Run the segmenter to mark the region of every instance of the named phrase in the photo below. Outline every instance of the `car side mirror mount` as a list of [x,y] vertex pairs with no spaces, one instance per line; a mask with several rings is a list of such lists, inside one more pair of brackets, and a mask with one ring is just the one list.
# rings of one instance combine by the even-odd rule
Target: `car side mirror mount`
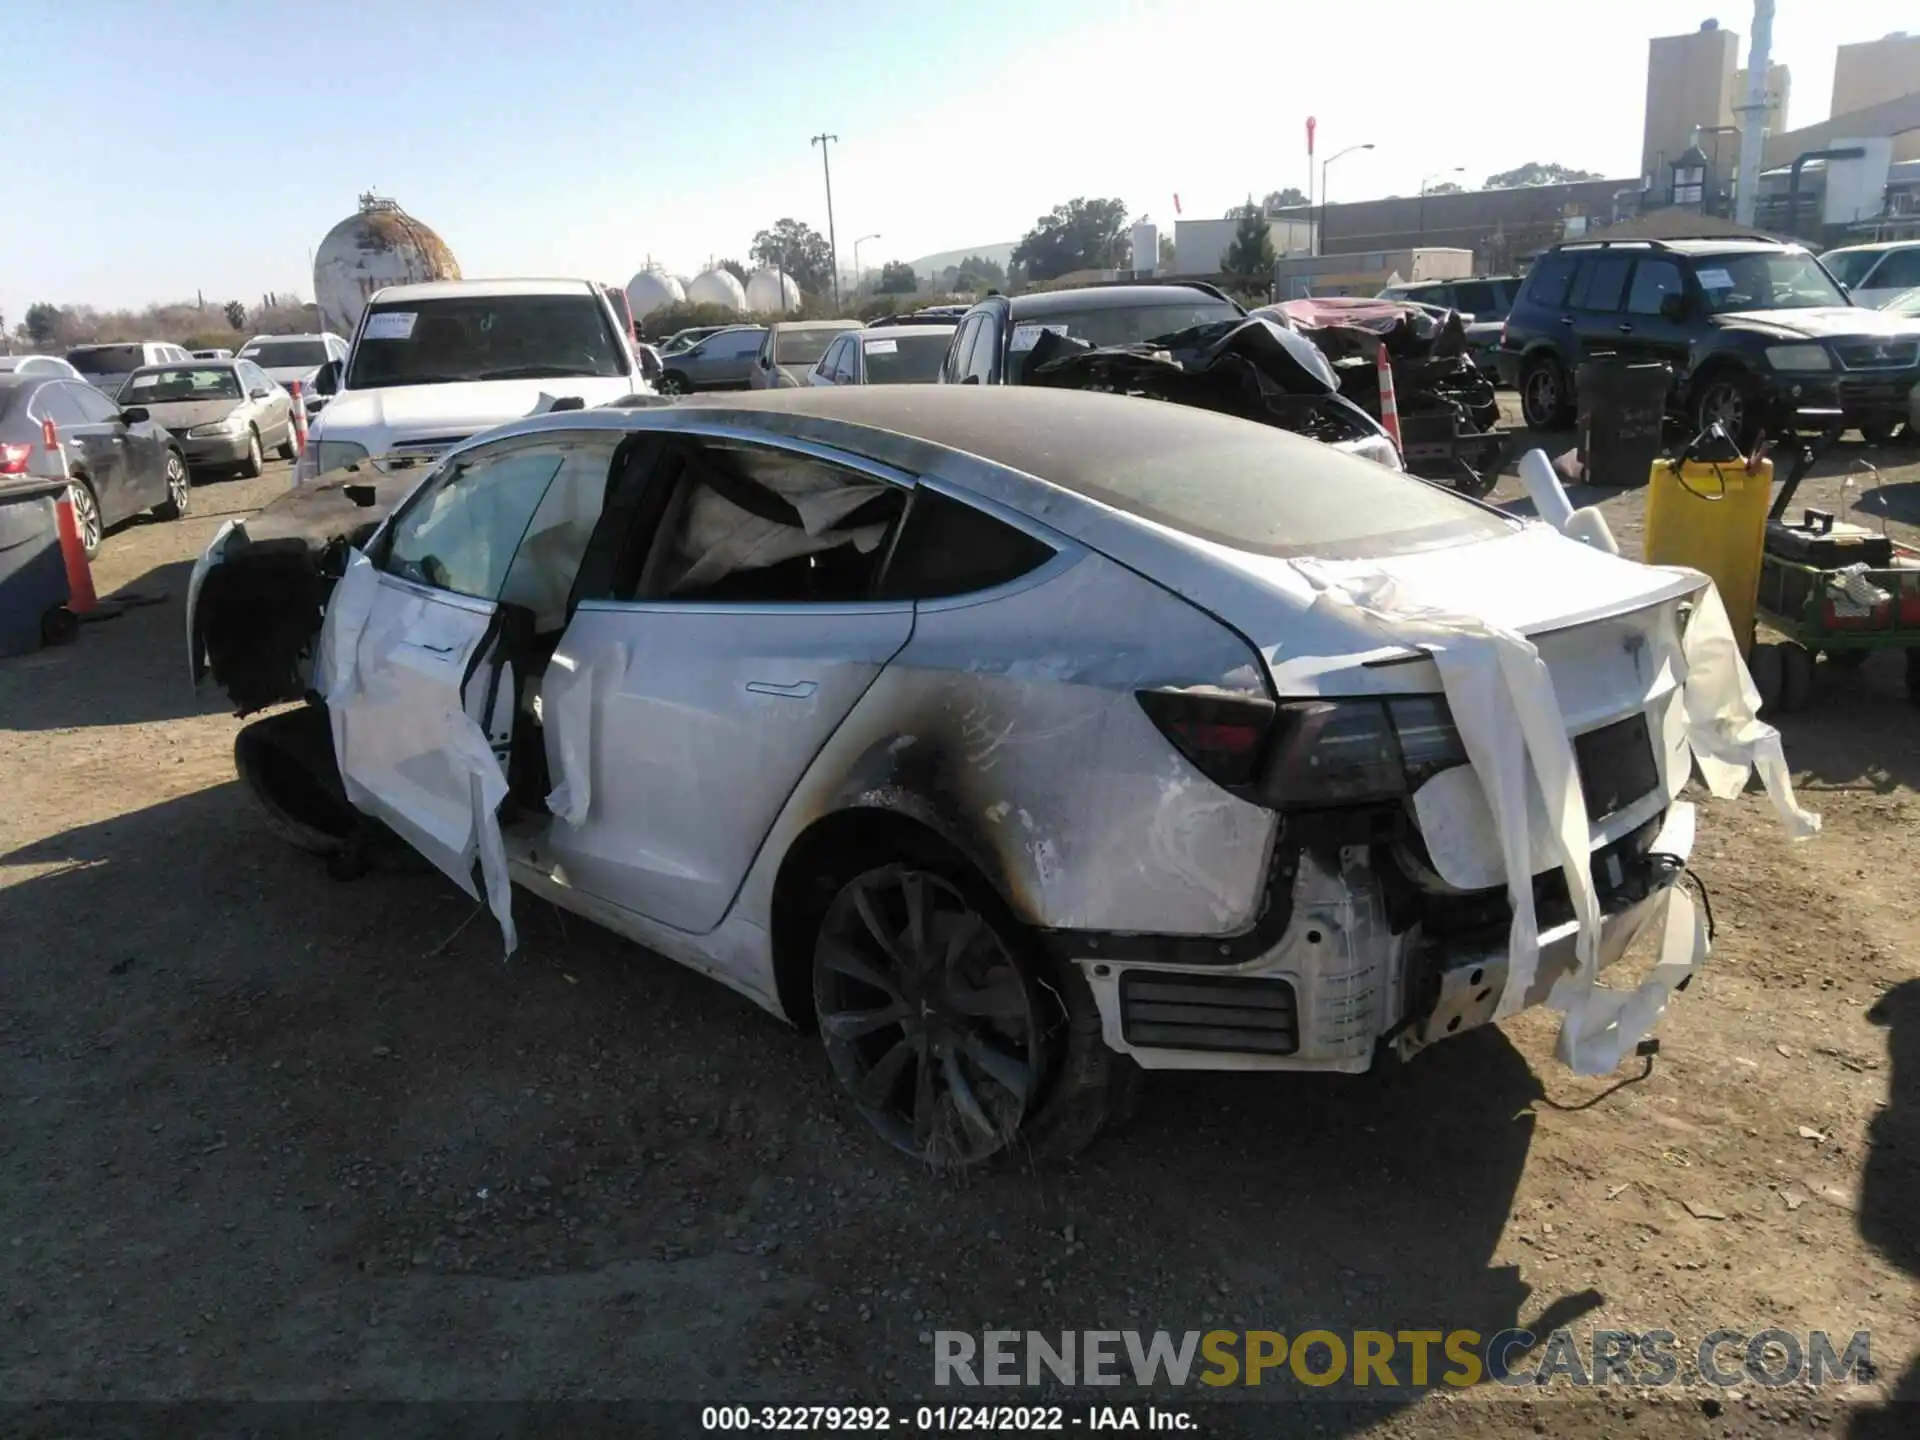
[[123,409],[120,414],[119,418],[122,423],[130,425],[146,422],[150,417],[150,411],[144,406],[131,406]]
[[338,392],[343,363],[339,360],[328,360],[316,373],[313,385],[314,392],[323,395],[332,395]]
[[250,399],[264,399],[269,398],[271,392],[268,388],[262,387],[257,387],[250,390],[248,393]]
[[976,374],[969,374],[962,378],[959,383],[966,385],[976,385],[980,383],[980,377]]
[[1689,306],[1687,298],[1684,294],[1673,293],[1663,296],[1660,303],[1660,313],[1663,318],[1675,321],[1683,320],[1688,316]]

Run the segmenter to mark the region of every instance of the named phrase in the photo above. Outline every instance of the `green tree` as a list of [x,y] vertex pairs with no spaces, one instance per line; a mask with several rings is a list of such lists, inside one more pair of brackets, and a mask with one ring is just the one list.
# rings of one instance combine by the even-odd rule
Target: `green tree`
[[917,276],[911,265],[901,261],[888,261],[882,268],[875,289],[875,294],[909,294],[915,292],[918,286]]
[[1428,196],[1450,194],[1463,193],[1463,188],[1460,184],[1450,181],[1444,181],[1437,184],[1427,186],[1424,193]]
[[1308,203],[1306,195],[1296,187],[1290,187],[1268,192],[1263,201],[1263,208],[1269,215],[1289,207],[1303,206]]
[[1079,270],[1108,268],[1121,264],[1125,248],[1128,211],[1120,199],[1089,199],[1081,197],[1055,207],[1049,214],[1041,217],[1014,249],[1012,259],[1029,282],[1043,282]]
[[977,292],[992,288],[1005,289],[1008,277],[1002,266],[990,259],[979,255],[968,255],[958,264],[955,284],[952,288],[957,291]]
[[729,258],[719,260],[715,267],[733,275],[744,286],[748,281],[750,277],[747,267],[739,260]]
[[[1529,162],[1512,170],[1488,176],[1483,189],[1501,189],[1572,183],[1605,179],[1599,172],[1575,169],[1555,163]],[[1428,194],[1444,193],[1437,189],[1429,189]]]
[[246,322],[247,314],[246,307],[240,301],[228,301],[224,308],[224,315],[230,329],[237,331],[243,328]]
[[1159,238],[1158,249],[1158,269],[1164,273],[1173,271],[1176,258],[1176,248],[1175,239],[1172,234],[1162,233]]
[[1250,196],[1234,217],[1238,222],[1235,234],[1222,259],[1223,271],[1241,280],[1267,285],[1272,283],[1275,264],[1277,258],[1263,206],[1255,203]]
[[60,308],[47,302],[39,302],[29,306],[25,313],[24,326],[29,339],[35,346],[46,346],[53,343],[63,317]]
[[817,296],[830,294],[832,289],[832,256],[827,240],[808,225],[789,217],[756,234],[749,252],[752,259],[759,264],[785,270],[803,292]]

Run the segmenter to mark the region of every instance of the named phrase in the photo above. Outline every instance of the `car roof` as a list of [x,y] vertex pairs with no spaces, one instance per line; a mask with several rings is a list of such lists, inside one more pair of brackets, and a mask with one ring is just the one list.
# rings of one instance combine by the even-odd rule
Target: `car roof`
[[463,297],[596,294],[600,287],[589,280],[561,278],[527,278],[521,279],[441,281],[390,286],[375,292],[369,303],[389,303]]
[[245,348],[265,343],[292,341],[321,341],[341,338],[330,332],[301,332],[286,334],[261,334],[253,336],[244,342],[239,348]]
[[868,338],[874,341],[890,340],[902,337],[925,336],[951,337],[957,328],[955,324],[939,323],[935,324],[907,324],[878,327]]
[[213,369],[222,368],[235,369],[241,363],[245,363],[234,357],[204,359],[190,356],[186,361],[164,361],[142,366],[128,374],[139,374],[151,371],[188,369]]
[[92,342],[71,347],[66,352],[67,356],[103,350],[142,348],[149,346],[174,346],[174,342],[155,340],[140,341]]
[[1882,252],[1906,248],[1920,247],[1920,240],[1905,240],[1875,242],[1833,247],[1821,252],[1822,257],[1835,254],[1862,252]]
[[[657,428],[677,415],[695,416],[723,425],[730,417],[763,422],[771,439],[796,432],[861,453],[892,448],[884,442],[897,437],[976,457],[1071,490],[1098,489],[1147,450],[1178,452],[1217,442],[1244,442],[1249,427],[1271,437],[1274,444],[1298,446],[1303,465],[1313,465],[1338,452],[1304,436],[1196,407],[1144,401],[1135,397],[1045,387],[922,385],[812,387],[700,394],[665,402],[645,396],[643,409],[617,405],[531,417],[488,433],[487,440],[548,430]],[[827,422],[834,434],[804,428],[808,421]],[[861,431],[873,434],[871,447],[860,442]]]
[[815,329],[847,330],[864,328],[862,321],[847,319],[825,319],[823,320],[779,321],[773,322],[769,328],[784,332],[791,331]]
[[1197,285],[1168,284],[1094,286],[1024,294],[1010,299],[1009,308],[1013,319],[1039,318],[1066,313],[1082,314],[1094,310],[1139,308],[1152,305],[1163,305],[1211,301],[1219,304],[1221,297]]

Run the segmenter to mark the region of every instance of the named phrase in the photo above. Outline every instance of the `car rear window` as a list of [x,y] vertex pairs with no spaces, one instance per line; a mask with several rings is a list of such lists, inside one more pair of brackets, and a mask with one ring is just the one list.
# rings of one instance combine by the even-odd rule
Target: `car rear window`
[[1172,406],[1133,402],[1115,407],[1101,437],[1098,472],[1071,487],[1114,508],[1223,546],[1269,556],[1371,557],[1500,536],[1512,529],[1507,517],[1426,482],[1287,432]]
[[136,343],[82,348],[71,351],[66,356],[67,361],[84,375],[110,375],[127,374],[141,367],[145,360],[144,347]]
[[828,346],[844,331],[839,329],[805,329],[801,330],[784,330],[778,333],[775,343],[775,360],[782,365],[811,365],[820,361]]
[[938,335],[884,336],[869,337],[864,340],[868,384],[933,383],[937,378],[951,343],[951,334],[943,333]]
[[238,353],[240,357],[250,360],[265,369],[301,367],[314,368],[326,364],[329,358],[324,341],[276,341],[247,346]]

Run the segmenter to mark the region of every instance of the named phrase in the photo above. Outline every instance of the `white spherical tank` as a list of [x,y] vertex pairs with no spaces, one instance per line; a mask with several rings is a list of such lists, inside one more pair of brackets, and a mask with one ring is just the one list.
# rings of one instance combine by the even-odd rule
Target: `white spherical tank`
[[686,288],[685,297],[689,302],[723,307],[738,313],[746,309],[746,295],[741,283],[731,272],[716,267],[703,273]]
[[629,306],[635,318],[639,319],[662,307],[683,302],[686,298],[684,287],[675,278],[660,271],[648,269],[636,273],[626,287]]
[[1131,231],[1132,267],[1135,273],[1151,275],[1156,272],[1159,263],[1157,226],[1151,223],[1143,222],[1133,226]]
[[770,268],[762,268],[752,275],[746,287],[746,308],[754,314],[786,314],[798,310],[801,304],[801,291],[790,274]]
[[314,257],[314,287],[322,329],[347,336],[352,333],[371,294],[387,286],[462,278],[459,266],[447,245],[428,227],[402,210],[397,202],[370,194],[361,195],[357,212],[333,227],[322,241]]

